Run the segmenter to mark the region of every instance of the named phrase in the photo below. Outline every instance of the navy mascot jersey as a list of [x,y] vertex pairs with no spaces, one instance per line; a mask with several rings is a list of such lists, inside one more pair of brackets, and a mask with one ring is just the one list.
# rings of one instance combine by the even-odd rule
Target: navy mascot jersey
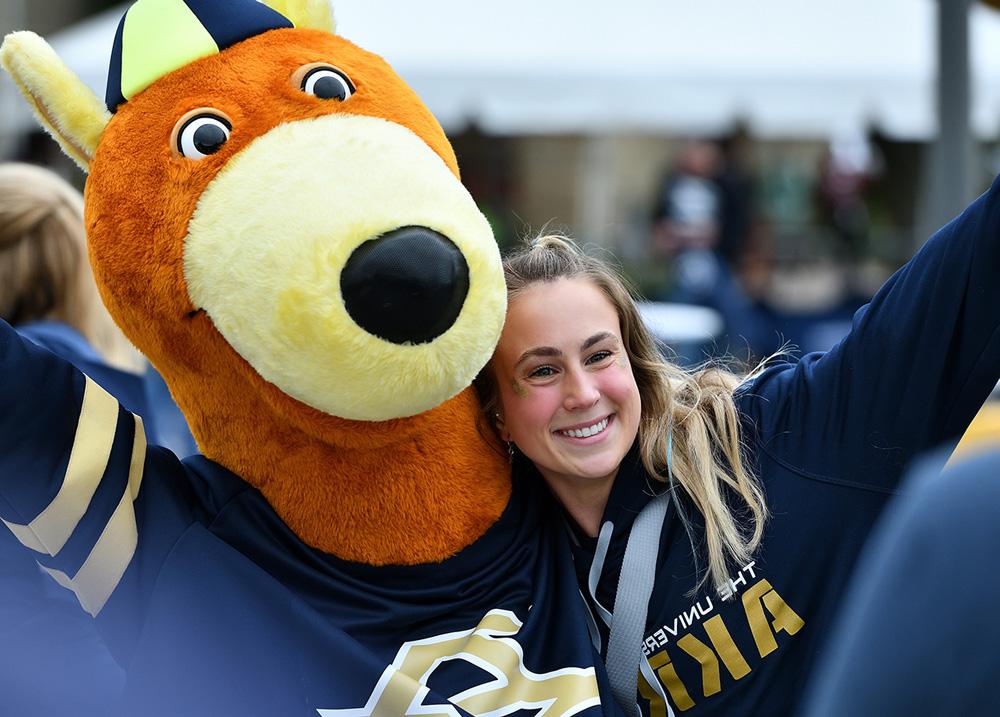
[[[794,714],[810,671],[830,638],[847,580],[872,527],[897,488],[906,466],[915,456],[940,445],[955,446],[1000,376],[1000,187],[1000,181],[935,236],[855,315],[851,333],[831,351],[780,361],[740,388],[736,401],[743,420],[745,456],[762,483],[770,515],[760,547],[748,563],[732,566],[728,581],[718,591],[703,582],[706,560],[693,560],[693,546],[704,556],[701,517],[687,500],[672,501],[661,536],[656,579],[648,613],[637,698],[645,716],[783,717]],[[612,609],[628,533],[636,515],[663,486],[650,479],[634,448],[618,472],[602,521],[614,525],[609,542],[602,546],[577,534],[574,550],[580,584],[586,593],[606,649],[608,611]],[[887,602],[869,610],[874,615],[899,609]],[[685,530],[679,510],[693,523],[691,535]]]
[[375,567],[347,562],[306,546],[276,515],[260,493],[222,467],[200,456],[180,462],[171,452],[147,445],[141,421],[71,365],[26,341],[0,321],[0,441],[0,517],[46,572],[75,594],[126,671],[127,682],[115,714],[352,717],[400,715],[528,715],[596,717],[614,709],[600,706],[598,659],[591,645],[562,526],[545,523],[547,497],[537,484],[516,479],[507,510],[479,541],[443,563],[400,567]]

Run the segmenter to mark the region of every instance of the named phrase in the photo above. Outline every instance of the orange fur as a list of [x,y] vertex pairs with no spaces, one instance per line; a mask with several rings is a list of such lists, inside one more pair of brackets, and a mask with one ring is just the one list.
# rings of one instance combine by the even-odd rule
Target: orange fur
[[[95,155],[86,194],[91,258],[103,297],[124,331],[161,371],[188,420],[204,454],[256,485],[287,524],[308,544],[344,558],[372,564],[410,564],[442,560],[473,542],[499,517],[510,495],[508,462],[477,428],[478,405],[471,390],[420,416],[374,424],[349,421],[325,415],[293,399],[265,381],[230,347],[203,312],[194,314],[185,283],[182,239],[201,193],[235,153],[280,123],[340,112],[385,118],[408,128],[425,141],[458,177],[455,155],[438,123],[415,95],[381,59],[340,38],[314,30],[277,30],[246,40],[217,55],[201,59],[162,78],[119,109],[109,125]],[[232,139],[216,154],[198,163],[172,158],[169,140],[175,121],[190,109],[208,106],[224,111],[233,121]],[[288,81],[294,68],[313,61],[326,61],[347,72],[358,92],[342,105],[305,96]]]

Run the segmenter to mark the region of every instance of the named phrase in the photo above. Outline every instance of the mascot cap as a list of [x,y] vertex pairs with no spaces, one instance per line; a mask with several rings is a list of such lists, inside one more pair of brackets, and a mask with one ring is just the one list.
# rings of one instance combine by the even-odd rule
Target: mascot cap
[[113,113],[124,103],[165,75],[198,59],[218,53],[234,44],[272,29],[293,28],[292,21],[257,0],[138,0],[127,11],[119,24],[113,46],[106,97],[107,108]]

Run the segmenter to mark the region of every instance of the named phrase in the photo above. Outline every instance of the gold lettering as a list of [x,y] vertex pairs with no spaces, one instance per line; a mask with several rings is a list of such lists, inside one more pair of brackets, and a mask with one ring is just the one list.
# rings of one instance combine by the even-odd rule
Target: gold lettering
[[801,617],[792,610],[776,591],[773,590],[764,594],[762,600],[764,605],[774,618],[772,625],[775,632],[784,631],[791,635],[796,634],[805,624]]
[[[533,673],[525,667],[520,645],[512,639],[522,625],[513,614],[503,610],[494,610],[487,614],[476,629],[452,633],[405,644],[374,690],[365,714],[382,717],[416,714],[438,717],[456,717],[456,711],[449,705],[424,705],[422,701],[427,692],[426,683],[441,664],[456,659],[467,661],[494,675],[493,679],[454,695],[443,695],[453,704],[472,714],[483,714],[513,708],[529,709],[546,706],[546,716],[570,715],[600,702],[594,669],[569,667],[542,674]],[[336,717],[348,713],[356,715],[359,711],[354,710],[319,710],[322,717]]]
[[538,705],[552,701],[545,714],[560,715],[571,714],[578,711],[580,704],[586,702],[599,703],[594,670],[562,670],[544,675],[534,675],[526,670],[520,650],[512,640],[498,640],[492,635],[483,635],[478,631],[464,648],[466,652],[499,669],[502,673],[493,685],[474,688],[453,698],[456,704],[472,714],[479,714],[496,711],[498,705],[506,706],[515,704]]
[[662,684],[666,687],[679,711],[686,711],[695,705],[671,662],[665,649],[649,658],[649,664],[655,671]]
[[720,615],[717,615],[703,623],[704,627],[713,647],[734,679],[740,679],[750,673],[751,669],[734,642]]
[[[389,668],[393,672],[371,713],[375,717],[387,717],[411,714],[410,710],[416,704],[423,702],[417,698],[422,691],[426,692],[426,688],[412,678],[400,672],[394,668]],[[454,710],[446,705],[437,706],[421,705],[421,715],[430,715],[434,717],[455,717]],[[328,711],[333,715],[339,711]]]
[[[762,579],[746,591],[742,596],[742,600],[749,624],[760,656],[764,657],[778,648],[774,635],[779,631],[784,631],[793,636],[804,626],[804,622],[773,589],[767,579]],[[774,619],[770,626],[764,613],[765,607]]]
[[718,659],[714,652],[706,645],[691,634],[686,634],[676,642],[679,647],[698,661],[702,669],[703,692],[706,697],[713,695],[721,691],[721,683]]
[[666,717],[666,705],[663,698],[647,681],[640,672],[638,685],[640,696],[649,702],[649,709],[650,717]]

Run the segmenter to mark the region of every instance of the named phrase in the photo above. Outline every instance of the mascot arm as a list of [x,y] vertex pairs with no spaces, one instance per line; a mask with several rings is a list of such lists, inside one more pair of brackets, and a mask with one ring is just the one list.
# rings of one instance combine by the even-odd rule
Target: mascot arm
[[[185,470],[174,456],[161,448],[147,447],[141,419],[122,408],[116,399],[66,361],[20,337],[7,323],[0,320],[0,453],[0,518],[45,570],[60,584],[74,592],[85,610],[96,617],[103,610],[137,616],[145,599],[142,586],[152,584],[170,548],[194,520],[196,500]],[[156,503],[155,512],[142,503]]]

